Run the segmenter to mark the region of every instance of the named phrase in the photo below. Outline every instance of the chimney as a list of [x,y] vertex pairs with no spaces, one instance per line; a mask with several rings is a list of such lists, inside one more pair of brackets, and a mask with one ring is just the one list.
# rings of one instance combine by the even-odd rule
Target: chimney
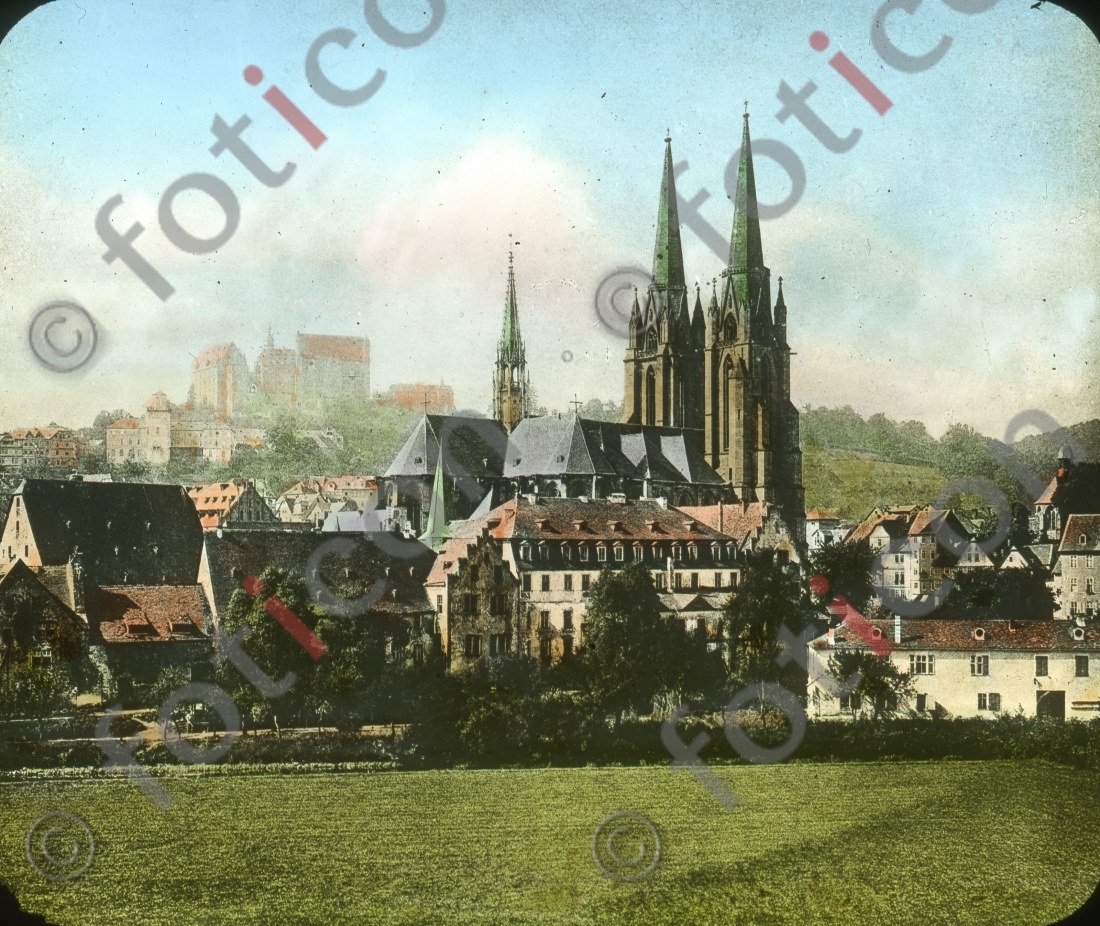
[[901,618],[899,615],[895,615],[894,620],[894,644],[901,644]]
[[827,639],[829,647],[834,647],[835,645],[834,628],[829,626],[827,633]]

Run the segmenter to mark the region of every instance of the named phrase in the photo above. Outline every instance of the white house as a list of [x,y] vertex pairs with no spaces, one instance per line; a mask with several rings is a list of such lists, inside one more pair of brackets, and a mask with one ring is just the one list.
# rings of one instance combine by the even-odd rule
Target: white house
[[830,657],[846,649],[883,650],[883,640],[890,646],[884,655],[902,672],[910,675],[915,684],[915,696],[907,703],[898,704],[896,710],[903,715],[954,717],[995,717],[998,713],[1022,711],[1027,716],[1094,718],[1100,711],[1100,625],[1081,626],[1078,622],[939,619],[877,620],[859,626],[868,636],[863,640],[847,622],[808,643],[810,672],[808,682],[809,716],[824,718],[852,717],[855,712],[870,712],[872,707],[853,697],[833,698],[821,683]]

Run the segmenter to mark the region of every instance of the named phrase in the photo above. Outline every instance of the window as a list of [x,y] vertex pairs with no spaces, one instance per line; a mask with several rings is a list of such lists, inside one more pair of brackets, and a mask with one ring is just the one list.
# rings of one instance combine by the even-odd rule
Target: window
[[1087,568],[1094,568],[1094,557],[1091,553],[1085,557],[1085,564]]
[[572,655],[573,645],[573,640],[572,636],[565,636],[562,641],[563,645],[562,660],[566,661],[570,659]]
[[689,556],[692,561],[698,561],[698,548],[696,544],[690,544],[688,548]]
[[672,549],[672,558],[676,561],[680,561],[682,557],[682,550],[679,544],[673,544]]
[[582,591],[586,591],[589,590],[590,584],[590,577],[587,573],[582,576]]
[[718,589],[722,588],[722,572],[714,572],[714,588]]
[[530,546],[526,543],[521,545],[520,550],[520,556],[521,560],[530,562],[531,558],[531,553]]
[[700,634],[706,635],[707,629],[707,623],[704,617],[700,619],[697,619],[696,626],[696,631]]
[[467,635],[465,639],[465,655],[469,658],[481,657],[482,647],[482,639],[480,635]]
[[904,586],[904,572],[900,571],[895,571],[893,574],[893,586]]
[[573,574],[565,574],[563,577],[563,585],[564,591],[573,592]]
[[478,596],[473,594],[464,594],[464,612],[468,615],[476,615],[478,608]]
[[737,588],[738,574],[734,572],[730,572],[730,588]]
[[508,634],[494,634],[490,636],[490,655],[495,656],[503,655],[508,653],[510,640]]
[[978,710],[988,710],[988,699],[986,693],[978,693],[977,698],[977,704]]
[[1078,614],[1078,602],[1074,601],[1070,601],[1070,614]]
[[854,711],[859,710],[861,704],[861,700],[859,695],[855,693],[841,696],[841,708]]
[[655,576],[655,585],[658,590],[664,590],[665,586],[665,577],[664,573],[657,573]]
[[699,586],[699,574],[694,572],[690,574],[690,583],[692,589],[697,589]]
[[1086,586],[1085,590],[1087,594],[1094,594],[1094,579],[1091,577],[1087,577],[1085,581],[1086,581]]
[[642,562],[644,556],[644,552],[643,548],[639,545],[635,545],[633,549],[634,553],[634,560],[637,562]]
[[540,642],[540,660],[544,663],[549,663],[551,659],[551,641],[548,637],[542,639]]
[[1078,587],[1078,581],[1076,577],[1070,579],[1070,591],[1076,591]]
[[541,591],[546,592],[550,591],[550,574],[543,574],[541,577]]
[[910,675],[927,675],[934,674],[934,655],[928,654],[915,654],[910,656]]
[[989,672],[989,659],[988,655],[972,655],[970,659],[971,676],[988,676]]
[[562,544],[562,550],[563,558],[566,562],[570,562],[572,559],[572,548],[567,544]]
[[1001,697],[999,693],[989,693],[989,711],[1001,711]]
[[580,544],[579,548],[579,557],[581,562],[585,562],[589,561],[589,547]]
[[717,543],[711,543],[711,555],[712,561],[717,562],[720,560],[721,550],[721,546]]
[[624,562],[624,548],[621,546],[616,546],[614,549],[614,558],[616,562]]
[[916,710],[919,712],[923,712],[926,710],[927,696],[924,694],[916,694]]
[[1089,670],[1088,655],[1077,655],[1075,658],[1075,677],[1089,677]]
[[1044,677],[1048,676],[1048,656],[1035,656],[1035,677]]
[[550,630],[550,611],[540,611],[540,629],[545,630]]
[[539,548],[539,557],[540,561],[548,561],[550,558],[550,553],[548,545],[544,543],[540,543]]
[[606,547],[600,545],[597,549],[597,562],[607,562],[607,552]]
[[573,630],[573,612],[571,609],[563,610],[563,630]]
[[436,595],[436,609],[439,614],[443,612],[443,595]]
[[676,590],[680,590],[682,587],[682,573],[675,573],[674,578],[674,586]]
[[1069,566],[1076,568],[1078,564],[1077,561],[1078,557],[1075,555],[1070,555],[1070,561]]
[[905,559],[904,554],[896,553],[893,556],[893,561],[895,565],[904,565]]
[[477,582],[479,575],[479,568],[476,564],[472,564],[469,568],[470,578],[472,582]]
[[531,591],[531,574],[524,574],[522,578],[523,582],[523,591],[527,592]]

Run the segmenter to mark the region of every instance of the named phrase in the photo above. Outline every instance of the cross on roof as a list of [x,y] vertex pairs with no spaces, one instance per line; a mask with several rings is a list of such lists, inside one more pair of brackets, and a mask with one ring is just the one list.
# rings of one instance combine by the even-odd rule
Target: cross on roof
[[579,414],[580,406],[584,403],[580,403],[575,394],[574,400],[569,403],[575,406],[575,414]]

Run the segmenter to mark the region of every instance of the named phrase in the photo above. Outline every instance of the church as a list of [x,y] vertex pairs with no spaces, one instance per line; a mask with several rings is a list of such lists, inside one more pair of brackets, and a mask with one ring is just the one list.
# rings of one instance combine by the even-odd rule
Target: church
[[433,509],[444,508],[446,521],[465,518],[520,495],[575,498],[663,498],[677,507],[756,506],[776,510],[794,537],[804,538],[804,505],[798,412],[790,399],[790,348],[787,342],[787,311],[780,277],[774,305],[769,268],[764,265],[747,112],[744,122],[728,265],[713,282],[707,306],[698,287],[691,295],[686,284],[670,137],[666,138],[651,282],[641,301],[636,293],[625,352],[623,414],[620,423],[586,420],[576,414],[532,417],[525,345],[521,335],[513,259],[511,252],[502,332],[493,373],[493,420],[425,415],[385,475],[386,503],[405,512],[410,530],[426,532]]

